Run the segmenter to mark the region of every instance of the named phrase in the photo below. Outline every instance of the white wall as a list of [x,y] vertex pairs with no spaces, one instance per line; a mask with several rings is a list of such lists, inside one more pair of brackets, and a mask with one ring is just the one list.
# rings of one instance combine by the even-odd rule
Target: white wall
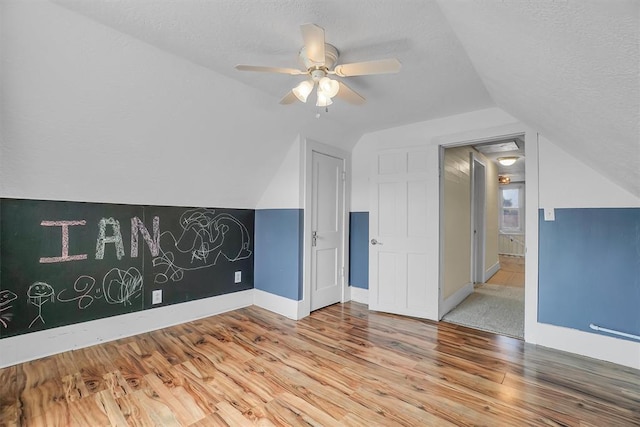
[[562,149],[556,144],[541,136],[539,144],[540,167],[539,172],[540,208],[561,208],[640,207],[640,197],[637,197],[575,158]]
[[305,110],[290,108],[284,113],[269,96],[193,63],[172,55],[47,1],[26,1],[6,0],[1,3],[0,113],[1,125],[0,195],[6,197],[143,204],[254,208],[301,129],[319,139],[346,145],[353,136],[334,123],[316,119]]
[[299,135],[291,145],[275,174],[259,200],[256,209],[299,209],[304,207],[303,192],[304,189],[302,184],[304,180],[302,174],[303,169],[301,164],[302,160],[301,141]]

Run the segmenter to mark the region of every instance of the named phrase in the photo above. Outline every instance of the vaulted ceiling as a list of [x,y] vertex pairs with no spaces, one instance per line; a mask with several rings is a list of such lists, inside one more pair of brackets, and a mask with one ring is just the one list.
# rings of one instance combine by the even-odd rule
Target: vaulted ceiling
[[[497,106],[538,131],[566,151],[640,198],[640,73],[640,3],[634,0],[565,2],[548,0],[532,2],[421,0],[370,0],[330,1],[174,0],[150,1],[123,0],[51,0],[58,5],[171,54],[245,85],[263,99],[273,100],[269,113],[278,118],[283,139],[290,140],[306,126],[313,126],[317,107],[307,104],[279,105],[278,100],[303,78],[299,76],[242,72],[233,69],[237,63],[298,68],[297,53],[302,44],[299,24],[315,23],[325,28],[327,41],[340,50],[339,64],[395,57],[403,64],[399,74],[352,77],[345,81],[368,100],[364,106],[353,106],[337,100],[321,118],[325,123],[336,123],[339,129],[347,128],[354,136],[381,129],[489,107]],[[246,104],[249,110],[253,101],[243,93],[238,100],[218,99],[219,103]]]
[[298,53],[303,43],[299,25],[305,23],[315,23],[325,28],[326,42],[335,45],[340,53],[339,64],[396,57],[404,64],[400,75],[363,76],[346,79],[349,85],[367,99],[367,103],[359,108],[338,101],[329,108],[328,119],[341,122],[363,132],[484,108],[494,104],[464,50],[435,1],[407,1],[400,4],[391,0],[311,1],[288,0],[263,2],[228,0],[219,1],[181,0],[146,1],[120,0],[113,1],[53,0],[58,3],[101,23],[268,94],[273,99],[273,107],[286,116],[293,110],[307,109],[310,117],[315,115],[316,107],[311,103],[307,105],[279,106],[278,101],[305,77],[276,74],[241,72],[233,68],[237,64],[249,64],[299,68]]

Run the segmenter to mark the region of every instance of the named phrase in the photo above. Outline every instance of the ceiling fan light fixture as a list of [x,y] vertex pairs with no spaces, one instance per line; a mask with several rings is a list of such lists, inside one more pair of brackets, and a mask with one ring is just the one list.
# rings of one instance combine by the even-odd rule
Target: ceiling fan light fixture
[[297,99],[305,104],[316,83],[322,88],[318,90],[317,106],[327,106],[333,103],[331,98],[335,97],[354,105],[362,105],[366,101],[363,97],[348,86],[341,80],[334,80],[328,77],[334,75],[341,78],[382,74],[396,73],[400,71],[401,64],[397,59],[393,58],[342,64],[336,66],[340,53],[336,47],[326,42],[324,29],[318,25],[309,23],[300,26],[302,37],[304,44],[298,53],[300,63],[304,69],[266,66],[245,65],[239,64],[235,68],[241,71],[266,72],[284,74],[295,76],[300,75],[307,75],[310,80],[299,84],[280,100],[280,104],[285,105],[295,103]]
[[507,157],[500,157],[497,159],[500,164],[504,166],[510,166],[514,164],[519,158],[518,156],[509,156]]
[[293,94],[298,98],[301,102],[306,103],[309,95],[312,91],[314,86],[314,82],[310,80],[305,80],[292,89]]
[[316,106],[321,107],[326,107],[332,104],[333,103],[331,97],[329,97],[320,89],[318,89],[317,94],[317,99]]
[[339,83],[335,80],[329,79],[331,78],[325,76],[325,77],[321,78],[319,82],[319,88],[327,97],[332,98],[338,94],[339,88]]

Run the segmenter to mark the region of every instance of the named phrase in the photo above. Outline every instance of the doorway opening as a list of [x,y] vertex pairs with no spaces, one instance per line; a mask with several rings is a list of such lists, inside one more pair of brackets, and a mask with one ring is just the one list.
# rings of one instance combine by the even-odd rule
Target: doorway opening
[[441,148],[441,282],[442,320],[521,339],[524,339],[524,319],[525,201],[524,136],[516,136],[508,139],[485,141],[469,145]]

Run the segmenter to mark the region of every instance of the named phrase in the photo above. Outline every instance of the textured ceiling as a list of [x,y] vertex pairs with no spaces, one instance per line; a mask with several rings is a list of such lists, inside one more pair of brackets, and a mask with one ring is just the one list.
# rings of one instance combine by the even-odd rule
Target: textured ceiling
[[553,1],[517,2],[492,1],[454,2],[442,0],[439,4],[463,44],[486,87],[498,106],[536,129],[563,149],[640,198],[640,19],[640,3],[636,0],[596,1]]
[[151,1],[117,0],[53,0],[58,4],[159,48],[241,82],[270,95],[276,108],[287,114],[290,109],[308,109],[310,117],[315,114],[315,105],[280,106],[277,102],[304,77],[239,71],[233,69],[236,64],[266,65],[299,68],[297,53],[303,44],[299,26],[304,23],[315,23],[325,28],[326,41],[340,50],[338,64],[396,57],[403,65],[400,74],[352,77],[344,80],[368,100],[364,106],[353,106],[337,100],[329,109],[328,119],[340,121],[356,129],[358,133],[489,107],[494,105],[458,40],[443,16],[436,1],[404,1],[400,3],[393,0],[308,1],[290,0],[271,1],[235,0],[173,0]]
[[[634,194],[640,197],[639,84],[639,2],[635,0],[540,1],[510,2],[495,0],[456,1],[444,0],[361,0],[339,1],[168,0],[156,1],[115,0],[53,0],[55,3],[172,54],[243,83],[273,99],[273,107],[286,115],[293,109],[307,110],[311,118],[315,111],[314,105],[279,106],[278,102],[302,77],[241,72],[233,68],[237,63],[297,67],[297,53],[302,44],[299,25],[312,22],[325,28],[327,41],[341,50],[340,63],[396,57],[404,65],[399,75],[349,77],[346,82],[368,100],[364,106],[351,106],[337,100],[325,118],[347,126],[356,134],[498,105],[579,159]],[[283,134],[292,135],[300,124],[292,120],[290,129],[283,129]]]

